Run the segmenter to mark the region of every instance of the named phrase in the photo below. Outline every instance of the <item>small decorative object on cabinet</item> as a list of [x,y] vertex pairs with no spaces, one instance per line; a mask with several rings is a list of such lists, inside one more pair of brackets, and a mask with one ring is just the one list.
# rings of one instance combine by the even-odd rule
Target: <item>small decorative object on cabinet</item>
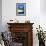
[[33,23],[6,23],[10,26],[8,27],[10,32],[11,32],[12,36],[12,41],[15,42],[15,45],[22,46],[33,46],[33,29],[32,31],[33,26],[32,28]]
[[30,20],[26,20],[25,23],[30,23]]
[[18,23],[20,22],[16,19],[12,19],[8,22],[11,23]]

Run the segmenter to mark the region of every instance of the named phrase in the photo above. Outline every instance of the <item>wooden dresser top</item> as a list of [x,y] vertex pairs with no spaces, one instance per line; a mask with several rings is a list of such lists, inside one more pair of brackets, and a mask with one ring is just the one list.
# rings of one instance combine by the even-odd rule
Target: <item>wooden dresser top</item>
[[33,25],[35,23],[6,23],[9,25],[16,25],[14,24],[18,25],[22,25],[29,24]]

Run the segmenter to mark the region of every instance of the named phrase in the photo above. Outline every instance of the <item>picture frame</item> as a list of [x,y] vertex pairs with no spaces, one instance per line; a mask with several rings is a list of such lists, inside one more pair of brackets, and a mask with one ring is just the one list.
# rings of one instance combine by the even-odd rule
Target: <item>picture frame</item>
[[16,3],[16,16],[26,16],[26,3]]

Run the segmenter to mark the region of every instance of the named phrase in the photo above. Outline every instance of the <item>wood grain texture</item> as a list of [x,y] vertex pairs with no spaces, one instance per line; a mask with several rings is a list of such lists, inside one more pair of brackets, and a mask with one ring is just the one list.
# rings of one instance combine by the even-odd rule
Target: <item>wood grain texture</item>
[[[19,32],[27,32],[28,34],[27,41],[28,45],[25,44],[25,46],[33,46],[33,30],[31,29],[33,29],[32,25],[34,24],[32,23],[6,23],[9,25],[8,29],[9,27],[9,32],[10,30],[13,34],[14,31],[14,33]],[[14,37],[15,39],[15,36]]]

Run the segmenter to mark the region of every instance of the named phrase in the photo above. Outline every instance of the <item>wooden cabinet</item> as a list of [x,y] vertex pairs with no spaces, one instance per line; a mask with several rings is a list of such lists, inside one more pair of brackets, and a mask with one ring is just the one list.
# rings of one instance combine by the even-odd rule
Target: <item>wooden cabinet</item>
[[10,32],[11,30],[12,36],[13,41],[20,43],[24,44],[21,46],[33,46],[33,30],[31,29],[33,29],[32,25],[34,24],[32,23],[6,23],[10,26],[8,27],[9,29]]

